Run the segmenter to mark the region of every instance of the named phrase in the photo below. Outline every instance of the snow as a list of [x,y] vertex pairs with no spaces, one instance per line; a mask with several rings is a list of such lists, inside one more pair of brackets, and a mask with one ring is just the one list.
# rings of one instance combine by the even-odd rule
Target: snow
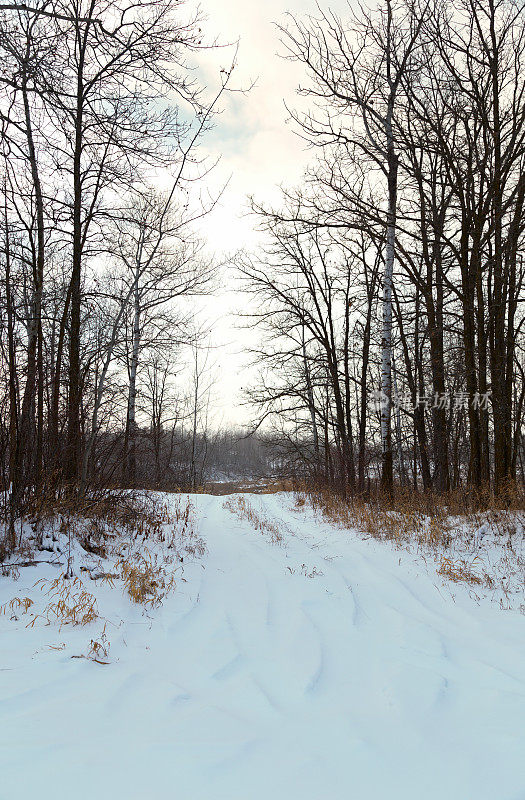
[[[101,635],[101,619],[87,626],[26,625],[30,615],[0,616],[0,800],[112,798],[203,800],[489,800],[525,799],[525,616],[517,610],[502,611],[494,601],[474,597],[467,586],[449,583],[412,553],[324,523],[309,509],[295,509],[289,494],[245,496],[257,515],[282,532],[280,544],[268,531],[232,511],[239,499],[195,494],[191,499],[208,553],[184,565],[184,579],[157,610],[133,604],[119,586],[87,581],[106,623],[106,635],[111,644],[107,666],[75,655],[85,654],[91,639]],[[16,596],[38,598],[37,578],[59,576],[59,567],[40,565],[21,569],[18,581],[0,576],[0,605]]]

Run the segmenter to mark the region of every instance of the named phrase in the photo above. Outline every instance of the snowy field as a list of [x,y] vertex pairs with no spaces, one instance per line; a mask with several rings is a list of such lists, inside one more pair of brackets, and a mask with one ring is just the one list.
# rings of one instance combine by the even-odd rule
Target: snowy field
[[[104,620],[108,665],[83,657],[92,638],[101,641],[102,619],[83,627],[48,625],[37,619],[33,627],[26,627],[31,613],[0,616],[0,799],[109,800],[388,800],[525,800],[525,615],[518,610],[503,611],[489,599],[476,599],[467,585],[452,584],[407,551],[330,526],[316,518],[311,510],[294,508],[291,495],[247,496],[262,525],[243,516],[238,498],[193,495],[198,533],[206,542],[207,554],[184,565],[184,577],[159,608],[144,610],[123,593],[121,586],[87,580]],[[57,578],[59,567],[41,565],[21,569],[18,580],[0,576],[0,606],[16,596],[39,600],[38,578]]]

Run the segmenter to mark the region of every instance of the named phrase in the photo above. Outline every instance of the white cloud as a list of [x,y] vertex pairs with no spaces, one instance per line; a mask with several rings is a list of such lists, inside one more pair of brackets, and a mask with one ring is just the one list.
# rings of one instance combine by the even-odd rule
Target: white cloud
[[[316,12],[315,2],[295,2],[286,4],[281,0],[266,0],[262,2],[244,2],[240,0],[209,0],[203,9],[207,17],[204,32],[208,41],[216,37],[223,42],[239,42],[237,65],[233,75],[232,86],[245,88],[255,81],[255,86],[246,94],[234,93],[224,98],[223,109],[214,129],[206,140],[205,149],[211,157],[221,156],[221,160],[211,180],[217,187],[229,178],[229,184],[216,209],[203,223],[203,232],[213,250],[218,253],[231,253],[243,247],[255,247],[258,238],[254,228],[255,222],[247,213],[247,197],[252,194],[260,201],[277,200],[279,184],[292,185],[298,182],[310,156],[301,140],[287,121],[288,115],[284,102],[294,105],[296,87],[304,76],[301,67],[279,56],[284,50],[276,23],[284,23],[287,10],[298,16]],[[236,329],[235,310],[244,306],[247,301],[235,293],[234,277],[226,277],[222,294],[203,303],[201,314],[214,321],[218,383],[216,387],[217,409],[216,419],[227,424],[249,420],[249,411],[239,407],[243,388],[252,374],[246,369],[247,359],[243,346],[251,340],[249,335]],[[235,50],[234,45],[205,52],[199,59],[199,73],[211,90],[219,86],[220,68],[229,69]]]

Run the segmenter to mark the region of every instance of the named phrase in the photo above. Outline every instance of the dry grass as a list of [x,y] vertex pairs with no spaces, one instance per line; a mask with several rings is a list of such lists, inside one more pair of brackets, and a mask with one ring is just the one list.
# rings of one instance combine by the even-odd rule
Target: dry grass
[[142,554],[137,553],[134,557],[118,562],[117,566],[120,570],[125,589],[134,603],[156,607],[160,605],[167,594],[175,589],[175,574],[167,575],[165,565],[159,564],[156,556],[150,553]]
[[32,619],[26,627],[33,627],[38,619],[43,619],[47,624],[58,623],[60,627],[67,624],[84,626],[96,620],[99,616],[97,608],[96,597],[86,590],[82,582],[78,577],[68,578],[64,574],[52,581],[48,579],[41,579],[35,583],[34,587],[38,587],[49,599],[41,614],[34,614]]
[[18,613],[26,614],[35,601],[28,597],[21,598],[15,597],[11,600],[0,606],[0,613],[4,615],[10,614],[10,620],[18,620]]
[[[15,597],[0,608],[1,612],[14,620],[31,609],[31,619],[26,627],[34,627],[39,620],[49,625],[86,625],[100,618],[95,595],[88,591],[77,575],[87,576],[96,583],[104,582],[110,589],[120,584],[133,602],[156,608],[175,587],[175,573],[180,571],[185,557],[202,556],[206,549],[195,529],[194,509],[189,499],[170,500],[169,504],[154,495],[127,494],[114,497],[112,503],[107,499],[75,506],[72,501],[40,507],[40,520],[31,519],[25,522],[24,561],[19,557],[16,563],[4,565],[3,574],[15,579],[19,577],[21,567],[29,567],[44,562],[62,566],[61,574],[57,579],[42,578],[33,586],[38,596]],[[91,651],[85,657],[96,661],[97,653],[103,655],[104,640],[93,639]],[[35,550],[51,552],[52,556],[32,556]],[[44,602],[36,602],[39,594],[44,596]]]
[[110,643],[106,634],[106,624],[99,637],[95,639],[91,639],[88,651],[85,657],[89,660],[93,661],[96,663],[106,665],[110,663],[107,659],[108,659],[110,647]]
[[368,503],[357,497],[345,502],[338,494],[325,490],[307,490],[303,489],[296,494],[295,504],[298,509],[308,504],[318,511],[331,522],[346,528],[355,528],[377,539],[387,539],[399,544],[409,542],[446,548],[450,542],[450,527],[448,516],[443,508],[435,508],[432,516],[428,516],[419,505],[412,504],[407,496],[393,508],[381,508],[379,503]]
[[474,568],[475,558],[472,563],[468,563],[463,559],[455,559],[447,557],[442,559],[439,569],[438,568],[437,572],[455,583],[464,582],[476,585],[483,585],[484,580]]
[[53,550],[52,542],[56,542],[59,534],[80,542],[85,551],[105,558],[108,552],[108,544],[114,539],[126,536],[133,538],[155,538],[159,536],[166,525],[178,523],[178,514],[172,515],[166,504],[154,496],[138,492],[110,492],[101,497],[89,498],[70,498],[42,501],[36,506],[29,509],[26,521],[33,533],[20,544],[31,545],[38,550]]
[[239,519],[246,520],[258,531],[269,537],[272,544],[282,544],[283,538],[280,528],[272,521],[256,512],[251,503],[242,496],[229,499],[223,503],[223,507],[227,509]]
[[454,493],[442,498],[400,491],[387,499],[376,496],[373,502],[354,497],[345,502],[338,494],[323,489],[302,487],[295,495],[296,509],[303,509],[307,504],[332,523],[347,529],[353,529],[376,539],[392,541],[396,546],[415,550],[425,556],[430,553],[435,559],[439,575],[455,583],[464,583],[502,592],[510,608],[513,595],[522,593],[525,588],[525,561],[523,550],[525,531],[525,517],[522,494],[517,490],[507,492],[505,505],[486,495],[481,506],[468,497],[462,504],[460,495]]
[[151,607],[157,607],[163,602],[164,598],[176,588],[175,573],[181,570],[185,557],[196,557],[203,556],[206,549],[204,543],[195,530],[195,510],[189,498],[171,498],[169,505],[160,498],[146,496],[146,507],[142,506],[144,513],[134,528],[128,529],[127,542],[120,539],[115,550],[118,556],[116,567],[122,579],[125,590],[133,602]]
[[179,489],[177,491],[189,493],[206,494],[221,496],[244,493],[247,494],[272,494],[280,492],[289,492],[294,490],[295,484],[291,479],[264,478],[257,480],[209,481],[196,489],[189,488]]

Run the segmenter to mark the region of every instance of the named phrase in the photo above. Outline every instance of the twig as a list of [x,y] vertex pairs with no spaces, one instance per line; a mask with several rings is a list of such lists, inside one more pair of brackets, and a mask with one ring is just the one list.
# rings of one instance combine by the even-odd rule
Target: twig
[[8,564],[4,564],[0,565],[0,569],[9,569],[15,567],[22,567],[35,566],[42,563],[57,566],[63,566],[64,562],[57,561],[41,560],[27,560],[29,561],[17,562],[12,562]]

